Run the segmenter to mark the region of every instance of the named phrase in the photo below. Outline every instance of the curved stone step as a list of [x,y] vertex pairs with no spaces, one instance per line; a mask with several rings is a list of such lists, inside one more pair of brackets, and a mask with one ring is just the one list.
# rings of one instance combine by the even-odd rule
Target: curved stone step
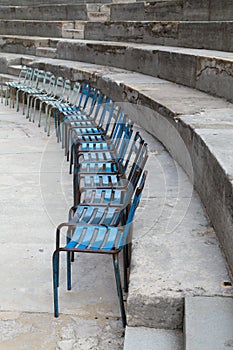
[[135,3],[127,3],[111,4],[110,8],[111,10],[111,15],[110,17],[112,21],[127,20],[135,21],[136,20],[140,21],[147,20],[171,21],[176,20],[185,21],[189,20],[194,21],[219,21],[227,20],[229,21],[233,19],[233,4],[232,0],[225,0],[221,1],[217,0],[206,1],[184,0],[157,1],[151,0],[153,1],[138,1]]
[[192,49],[162,46],[139,44],[119,42],[109,42],[85,40],[60,40],[57,45],[57,58],[106,65],[131,70],[156,77],[158,77],[204,91],[217,96],[223,97],[232,101],[233,63],[233,53],[217,51]]
[[61,20],[62,21],[40,20],[13,20],[0,20],[0,31],[2,35],[21,35],[26,36],[30,32],[32,36],[53,37],[61,38],[72,37],[66,33],[77,30],[81,24],[83,32],[82,37],[74,36],[72,38],[82,38],[89,40],[127,42],[150,44],[192,48],[216,50],[221,51],[233,51],[232,33],[233,27],[233,21],[213,21],[211,22],[205,21],[200,22],[194,21],[123,21],[105,22],[106,16],[108,16],[105,12],[97,11],[88,11],[87,19],[94,19],[94,21],[88,21],[84,22]]
[[[80,4],[87,3],[86,0],[41,0],[21,0],[20,2],[20,6],[30,6],[47,5],[48,3],[52,5],[54,4],[57,5],[64,5],[64,4],[68,5],[75,4],[75,5]],[[88,0],[88,3],[109,3],[112,1],[110,0]],[[19,6],[19,1],[17,0],[11,0],[10,2],[10,6]],[[2,5],[9,6],[9,0],[0,0],[0,6]],[[126,1],[129,2],[129,0]]]
[[66,29],[70,29],[75,28],[75,21],[49,21],[27,20],[0,20],[0,32],[7,35],[21,35],[25,36],[29,34],[29,32],[31,36],[51,37],[55,37],[59,38],[63,37],[63,33]]
[[[56,58],[99,64],[103,64],[120,68],[127,69],[157,77],[200,90],[232,101],[233,61],[233,53],[227,52],[208,50],[191,49],[183,48],[129,43],[111,42],[105,42],[86,40],[76,40],[22,36],[5,36],[0,36],[0,52],[5,52],[18,53],[30,55],[37,55],[40,51],[39,47],[48,47],[57,48]],[[76,35],[75,29],[71,29],[69,35]],[[81,29],[77,29],[78,36]]]
[[1,19],[10,20],[32,20],[54,21],[64,20],[87,20],[87,4],[65,4],[67,5],[61,4],[57,5],[49,4],[48,6],[48,1],[43,5],[39,5],[35,4],[34,6],[30,4],[29,6],[0,6],[0,15]]
[[233,27],[233,21],[199,22],[178,22],[174,20],[170,22],[166,21],[138,21],[103,22],[86,22],[84,30],[84,38],[88,40],[111,41],[118,41],[151,44],[193,48],[228,51],[233,51],[232,33]]
[[82,4],[62,4],[56,5],[50,4],[30,6],[0,6],[0,13],[1,19],[8,20],[25,20],[58,21],[67,21],[71,20],[75,21],[82,20],[80,21],[91,20],[98,20],[105,21],[110,20],[110,10],[109,5],[104,4],[92,3],[86,3]]

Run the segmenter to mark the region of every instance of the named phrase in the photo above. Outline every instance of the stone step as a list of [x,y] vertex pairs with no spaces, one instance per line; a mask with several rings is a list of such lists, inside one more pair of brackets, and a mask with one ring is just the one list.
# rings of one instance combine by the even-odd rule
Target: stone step
[[57,46],[57,40],[51,40],[50,38],[42,37],[21,36],[21,35],[17,36],[13,35],[3,35],[5,36],[0,36],[1,39],[0,44],[0,51],[5,51],[11,53],[16,53],[26,55],[36,55],[36,49],[41,46],[44,47],[52,47]]
[[77,5],[68,4],[64,5],[64,4],[55,5],[51,4],[48,5],[48,0],[46,5],[40,5],[34,4],[36,5],[22,6],[0,6],[0,15],[1,19],[5,19],[12,20],[16,19],[21,20],[41,20],[45,21],[74,20],[87,20],[87,4],[75,4]]
[[0,82],[3,83],[10,81],[14,81],[18,79],[17,78],[15,75],[5,74],[0,74]]
[[233,348],[233,298],[213,297],[191,297],[185,299],[185,350],[205,350],[209,349],[214,350],[227,350]]
[[162,21],[184,20],[183,11],[183,0],[176,0],[174,1],[158,1],[144,2],[120,3],[118,4],[114,3],[110,5],[110,21],[143,21],[145,20]]
[[48,21],[26,20],[0,20],[0,33],[8,35],[23,35],[27,36],[29,32],[32,36],[49,37],[56,37],[61,38],[63,35],[63,31],[67,29],[73,29],[76,21]]
[[20,70],[22,67],[21,63],[20,65],[10,65],[8,68],[8,74],[14,76],[16,76],[16,78],[19,74]]
[[150,350],[183,350],[183,335],[181,331],[177,331],[156,329],[151,328],[139,327],[126,327],[124,346],[124,350],[143,350],[141,349]]
[[233,30],[233,21],[226,21],[222,22],[218,21],[214,22],[178,22],[174,20],[170,22],[166,21],[132,21],[108,22],[104,23],[100,22],[87,22],[85,25],[85,40],[119,41],[139,43],[145,43],[157,45],[162,45],[204,49],[228,51],[233,51],[233,43],[231,34]]
[[176,20],[185,21],[189,20],[194,21],[222,21],[226,20],[231,21],[233,18],[233,4],[232,0],[225,0],[221,1],[217,0],[211,0],[210,5],[207,0],[197,1],[193,0],[189,1],[185,0],[155,1],[153,0],[144,2],[138,1],[135,3],[127,3],[111,4],[111,15],[110,17],[112,21],[127,20],[135,20],[139,21],[146,20],[164,20],[171,21]]
[[[48,3],[51,5],[64,5],[64,4],[68,5],[75,4],[73,5],[81,4],[85,4],[86,2],[86,0],[40,0],[21,0],[20,2],[20,6],[33,6],[44,5],[48,5]],[[88,0],[88,3],[110,3],[113,1],[109,0]],[[11,0],[10,2],[10,6],[19,6],[19,1],[17,0]],[[9,6],[9,0],[0,0],[0,6],[2,5]]]
[[1,65],[0,72],[4,74],[8,74],[10,72],[8,71],[10,66],[18,65],[22,64],[22,56],[18,55],[19,54],[14,54],[8,53],[7,56],[5,54],[1,54],[0,52],[0,57]]
[[56,48],[46,47],[38,47],[36,50],[36,56],[41,56],[51,58],[55,58],[56,56],[56,50],[57,52]]
[[233,53],[227,52],[205,50],[191,49],[151,45],[128,43],[84,40],[80,41],[76,40],[59,40],[57,47],[57,58],[61,59],[74,60],[97,64],[102,64],[135,71],[171,81],[204,91],[217,96],[232,100],[233,62]]
[[[0,36],[0,52],[7,52],[37,55],[37,47],[50,47],[57,48],[56,58],[77,61],[75,60],[98,64],[102,64],[135,71],[164,79],[209,93],[232,101],[233,53],[227,52],[207,50],[192,49],[162,46],[114,42],[105,42],[85,40],[54,39],[23,36]],[[71,29],[70,35],[80,34],[79,30]],[[77,26],[79,22],[74,24]]]
[[[84,32],[84,37],[86,40],[119,41],[160,45],[205,49],[228,51],[233,51],[233,44],[231,34],[233,27],[233,21],[199,22],[182,22],[174,21],[170,22],[164,21],[142,21],[104,22],[100,22],[108,17],[106,14],[101,12],[89,12],[88,15],[91,18],[95,18],[95,21],[81,21],[80,24]],[[83,38],[83,34],[76,31],[72,32],[73,29],[78,29],[79,21],[50,21],[8,20],[0,20],[0,31],[2,35],[22,35],[26,36],[29,32],[33,34],[33,36],[65,38]]]

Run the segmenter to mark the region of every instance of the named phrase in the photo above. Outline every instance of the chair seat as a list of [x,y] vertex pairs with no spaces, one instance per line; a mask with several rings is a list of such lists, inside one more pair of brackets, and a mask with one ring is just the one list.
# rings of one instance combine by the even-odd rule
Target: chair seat
[[89,174],[94,174],[99,175],[103,173],[106,174],[117,174],[118,172],[118,168],[116,163],[108,162],[96,162],[92,161],[94,162],[83,162],[79,164],[78,171],[78,175],[86,173]]
[[82,203],[84,203],[97,204],[95,205],[101,204],[122,205],[124,199],[125,193],[125,188],[119,188],[115,187],[115,188],[96,189],[94,185],[93,188],[86,188],[82,191],[81,189],[82,201]]
[[69,249],[77,251],[84,251],[89,252],[93,251],[101,253],[114,253],[120,249],[121,249],[122,245],[123,232],[117,227],[110,226],[108,227],[101,225],[81,225],[77,226],[72,234],[72,237],[68,238],[69,241],[63,249]]
[[91,205],[86,205],[84,204],[76,206],[72,214],[72,218],[70,218],[69,223],[80,223],[100,225],[101,224],[115,226],[118,224],[121,210],[122,210],[122,206],[110,206],[105,204],[105,206],[102,206],[97,203],[95,206],[95,204]]
[[101,175],[103,174],[97,175],[99,174],[93,175],[86,175],[88,174],[83,175],[81,174],[79,178],[80,186],[80,188],[85,187],[109,187],[110,189],[116,187],[122,187],[126,185],[126,182],[121,178],[120,178],[116,175],[106,175],[108,174]]

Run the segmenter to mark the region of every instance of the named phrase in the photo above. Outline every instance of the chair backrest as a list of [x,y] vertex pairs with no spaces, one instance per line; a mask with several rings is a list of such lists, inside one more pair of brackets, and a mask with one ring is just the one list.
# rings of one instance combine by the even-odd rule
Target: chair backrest
[[93,87],[91,87],[91,85],[87,83],[84,83],[82,86],[80,98],[77,107],[82,111],[86,110],[84,111],[88,114],[91,114],[96,103],[98,98],[99,92],[99,90]]
[[44,89],[45,78],[46,74],[44,70],[38,70],[37,72],[37,76],[36,80],[37,80],[36,88],[39,90],[40,90]]
[[47,72],[44,72],[43,80],[41,84],[39,86],[40,90],[44,92],[45,93],[47,93],[51,82],[51,79],[53,75],[54,74],[49,71],[45,71]]
[[56,85],[56,78],[51,72],[51,75],[48,75],[47,79],[46,88],[45,87],[46,91],[46,95],[49,96],[53,96],[54,94],[55,87]]
[[63,91],[64,85],[64,81],[63,77],[57,77],[55,85],[53,92],[53,97],[57,97],[56,98],[61,96]]
[[126,222],[124,226],[124,229],[122,234],[119,238],[117,243],[117,247],[115,248],[121,248],[127,244],[127,240],[130,228],[133,221],[136,210],[140,202],[141,196],[142,196],[142,192],[144,187],[147,175],[147,171],[144,171],[143,176],[142,174],[141,180],[139,185],[135,191],[127,216]]
[[122,111],[120,111],[119,118],[115,127],[114,130],[112,137],[112,142],[116,151],[117,157],[117,161],[121,163],[125,156],[131,137],[133,133],[133,122],[131,122],[126,114]]
[[124,203],[129,203],[131,196],[135,189],[137,185],[145,166],[146,162],[148,158],[148,145],[144,141],[138,132],[136,132],[131,145],[126,159],[123,163],[123,171],[126,175],[127,186],[127,190],[125,194]]
[[[77,223],[77,217],[79,222],[95,225],[116,226],[120,223],[123,229],[120,234],[117,241],[117,248],[120,248],[127,243],[127,238],[131,224],[134,218],[135,212],[139,204],[146,179],[147,175],[147,171],[144,172],[141,178],[140,184],[131,196],[130,200],[127,206],[115,206],[107,205],[102,207],[97,204],[89,205],[83,204],[79,204],[76,208],[74,222]],[[72,224],[72,218],[68,223]]]
[[71,83],[69,79],[66,79],[64,82],[63,86],[59,100],[63,101],[65,103],[68,101],[71,93]]
[[25,87],[29,87],[32,79],[33,73],[34,72],[33,68],[29,67],[28,67],[26,71],[25,77],[23,83],[23,84]]
[[[17,83],[18,81],[18,84],[25,84],[26,81],[28,77],[29,68],[25,66],[21,68],[19,74],[18,79]],[[30,69],[31,71],[31,68]]]
[[81,86],[80,82],[76,81],[73,86],[72,90],[67,102],[68,102],[70,106],[76,106],[78,103],[79,97],[80,99],[80,94]]
[[38,83],[40,75],[40,70],[37,68],[36,67],[33,71],[33,74],[32,74],[30,82],[28,87],[31,88],[37,88]]

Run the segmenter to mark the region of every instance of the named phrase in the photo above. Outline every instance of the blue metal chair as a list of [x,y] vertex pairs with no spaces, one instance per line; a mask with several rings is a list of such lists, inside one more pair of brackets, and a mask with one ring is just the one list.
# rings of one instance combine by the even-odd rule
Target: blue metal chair
[[[88,253],[107,254],[112,255],[117,289],[120,306],[123,327],[126,327],[126,317],[123,298],[119,262],[119,253],[127,247],[128,243],[128,237],[136,209],[139,204],[146,178],[146,172],[144,172],[139,186],[136,191],[128,212],[127,217],[125,222],[121,223],[121,226],[93,225],[81,223],[77,224],[71,223],[65,223],[58,226],[56,234],[56,248],[53,254],[52,265],[53,263],[53,276],[54,298],[54,316],[59,317],[58,298],[59,276],[59,256],[60,252],[65,251],[67,254],[67,289],[71,291],[71,254],[75,252],[80,253]],[[67,236],[66,244],[62,245],[60,240],[62,227],[72,229],[72,234]],[[123,260],[125,266],[124,269],[124,274],[126,274],[128,265],[127,258],[127,254],[125,254],[125,258]],[[125,283],[128,283],[128,276],[124,276]]]
[[43,76],[39,79],[38,85],[35,89],[30,91],[27,96],[27,113],[26,115],[29,119],[29,121],[32,121],[32,111],[34,107],[34,103],[37,96],[47,94],[48,91],[50,86],[51,80],[52,77],[54,76],[52,72],[46,71]]
[[[31,78],[28,84],[24,86],[19,87],[17,90],[16,99],[19,102],[19,95],[20,93],[22,97],[22,101],[23,115],[25,114],[26,100],[27,93],[28,94],[30,94],[30,92],[35,90],[36,89],[37,89],[40,79],[42,78],[42,81],[44,76],[44,71],[39,69],[35,68],[32,73]],[[17,112],[19,109],[19,103],[18,104]]]
[[[13,81],[5,82],[4,85],[6,86],[5,97],[5,105],[8,105],[8,100],[10,97],[10,107],[13,107],[14,109],[15,97],[15,92],[18,87],[21,86],[25,85],[28,78],[28,74],[29,70],[31,71],[32,69],[25,66],[20,69],[18,79],[17,81]],[[2,98],[2,103],[3,101],[3,84],[2,87],[2,92],[1,90]]]
[[16,100],[16,110],[18,113],[19,109],[19,94],[22,88],[23,89],[31,86],[31,82],[33,77],[34,72],[33,68],[29,67],[28,66],[26,73],[25,78],[23,82],[16,85],[13,88]]

